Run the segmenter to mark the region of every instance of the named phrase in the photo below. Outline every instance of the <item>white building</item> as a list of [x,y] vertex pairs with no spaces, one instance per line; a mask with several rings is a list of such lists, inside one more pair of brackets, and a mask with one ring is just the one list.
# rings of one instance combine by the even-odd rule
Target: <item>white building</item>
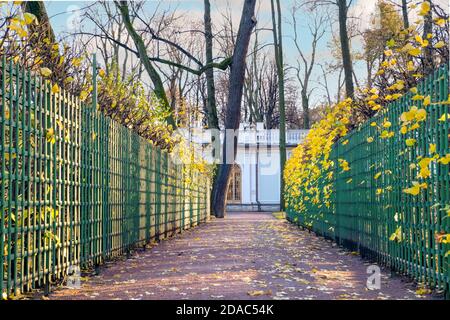
[[[255,128],[246,128],[245,125],[241,125],[238,135],[238,146],[236,159],[229,185],[227,197],[227,211],[277,211],[280,207],[280,163],[279,140],[279,130],[264,130],[262,122]],[[288,130],[286,134],[286,139],[287,157],[289,158],[294,148],[306,137],[308,130]],[[199,130],[190,130],[190,140],[202,144],[203,146],[210,145],[211,135],[205,134],[205,131]],[[210,147],[205,147],[204,150],[209,150],[205,154],[209,154]],[[221,141],[223,141],[223,133],[221,133]]]

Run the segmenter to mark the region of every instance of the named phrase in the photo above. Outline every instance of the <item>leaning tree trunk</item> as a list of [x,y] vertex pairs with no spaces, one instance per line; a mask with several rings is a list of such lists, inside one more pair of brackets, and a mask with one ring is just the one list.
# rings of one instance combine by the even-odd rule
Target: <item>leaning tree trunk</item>
[[353,71],[351,54],[350,49],[350,44],[347,27],[347,15],[348,13],[347,0],[337,0],[339,11],[339,19],[340,39],[345,80],[346,92],[346,96],[353,99],[354,97]]
[[30,28],[31,34],[37,31],[46,33],[46,38],[53,44],[56,40],[55,35],[50,23],[50,21],[43,1],[23,1],[21,5],[22,11],[33,14],[37,18],[38,22],[38,25],[32,24],[27,27]]
[[[50,53],[48,48],[52,46],[56,43],[56,39],[55,34],[50,22],[45,5],[44,1],[23,1],[21,4],[21,8],[24,13],[30,13],[34,15],[37,19],[37,23],[33,23],[27,26],[29,29],[29,35],[30,33],[29,41],[31,48],[41,55],[42,55],[43,63],[40,67],[47,67],[54,60],[58,61],[60,58],[59,54],[56,58],[54,57],[50,57]],[[48,44],[43,44],[40,35],[44,33],[44,38],[48,40]],[[64,87],[64,83],[58,83],[63,87]]]
[[[231,70],[229,81],[229,86],[228,101],[225,122],[225,129],[230,130],[238,130],[241,116],[241,106],[246,66],[246,58],[251,35],[253,29],[256,23],[256,19],[254,15],[256,0],[245,0],[239,29],[232,59]],[[225,210],[227,189],[232,166],[235,160],[237,149],[237,138],[227,144],[227,135],[225,133],[223,147],[223,162],[220,166],[213,190],[213,209],[215,216],[222,219],[225,215]],[[229,150],[230,147],[234,149]]]

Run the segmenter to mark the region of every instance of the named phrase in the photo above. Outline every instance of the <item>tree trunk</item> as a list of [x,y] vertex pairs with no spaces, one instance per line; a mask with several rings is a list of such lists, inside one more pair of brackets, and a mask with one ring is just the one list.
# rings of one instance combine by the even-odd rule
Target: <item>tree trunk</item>
[[306,92],[302,90],[301,95],[302,99],[303,117],[303,125],[304,129],[310,129],[310,124],[309,105],[309,98],[307,92]]
[[[40,38],[38,42],[39,37],[33,36],[30,37],[30,43],[32,48],[36,49],[37,52],[42,53],[41,49],[50,47],[56,43],[56,38],[47,13],[44,1],[23,1],[21,4],[21,8],[24,13],[31,13],[37,18],[38,22],[37,24],[30,24],[26,27],[29,28],[30,34],[41,33],[45,33],[45,37],[50,41],[49,44],[51,45],[43,45]],[[40,67],[45,67],[49,66],[46,62],[49,57],[44,56],[43,63]],[[58,54],[57,58],[53,57],[55,60],[59,60],[60,56]],[[64,83],[58,83],[63,87],[64,87]]]
[[[245,0],[239,29],[232,59],[229,86],[228,101],[225,122],[225,129],[230,129],[235,130],[239,128],[241,114],[240,113],[245,75],[246,65],[246,58],[252,31],[256,23],[256,19],[254,15],[256,0]],[[220,165],[213,192],[213,209],[216,217],[221,218],[225,217],[225,210],[227,189],[232,166],[235,160],[237,149],[237,139],[231,142],[232,150],[227,149],[227,135],[225,133],[223,147],[223,163]]]
[[402,12],[403,18],[404,28],[407,29],[409,28],[409,24],[408,7],[407,0],[402,0]]
[[[38,19],[38,23],[44,30],[47,34],[46,36],[53,44],[56,40],[55,35],[50,23],[50,21],[43,1],[23,1],[21,5],[22,11],[30,13],[34,15]],[[33,24],[27,26],[29,27],[32,34],[37,31],[42,32],[43,30],[38,28]]]
[[[208,68],[205,73],[206,74],[207,90],[207,109],[208,129],[219,129],[219,124],[218,120],[216,102],[215,93],[214,72],[214,68]],[[211,19],[211,6],[209,0],[204,0],[204,4],[205,10],[204,14],[206,57],[206,64],[213,64],[213,39]]]
[[340,39],[342,55],[344,72],[346,92],[346,96],[353,99],[354,97],[353,71],[351,54],[350,49],[350,45],[347,27],[347,15],[348,13],[347,0],[337,0],[339,11],[339,19]]
[[[274,0],[271,0],[272,20],[274,40],[275,54],[277,69],[279,92],[279,108],[280,120],[279,131],[280,167],[280,207],[281,211],[284,211],[285,204],[284,197],[284,178],[283,174],[286,160],[286,126],[285,103],[285,87],[283,54],[282,41],[282,31],[281,8],[280,1],[276,0],[276,9],[274,4]],[[277,11],[277,17],[275,16]]]
[[127,1],[121,1],[119,2],[115,2],[121,14],[124,24],[136,47],[139,55],[139,58],[144,66],[153,84],[154,88],[153,92],[162,104],[167,110],[171,110],[171,112],[166,118],[166,122],[171,125],[174,130],[177,126],[173,116],[173,111],[170,107],[163,83],[159,74],[152,64],[147,53],[145,44],[142,38],[136,31],[132,24],[130,17],[129,12]]

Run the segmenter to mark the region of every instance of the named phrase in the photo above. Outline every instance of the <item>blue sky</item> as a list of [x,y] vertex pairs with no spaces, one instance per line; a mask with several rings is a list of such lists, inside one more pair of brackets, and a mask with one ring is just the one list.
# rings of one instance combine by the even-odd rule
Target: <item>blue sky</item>
[[[93,1],[46,1],[47,9],[55,31],[60,34],[67,30],[68,23],[77,13],[76,9],[90,5]],[[174,0],[170,1],[147,1],[145,9],[152,13],[158,5],[161,10],[170,8],[175,9],[197,19],[202,19],[203,13],[203,0]],[[286,63],[290,65],[297,65],[297,61],[299,56],[292,41],[293,35],[293,31],[291,23],[290,10],[295,0],[283,0],[283,33],[285,56]],[[212,6],[213,23],[220,19],[222,13],[227,9],[227,5],[229,4],[237,28],[240,16],[243,2],[242,0],[211,0]],[[354,0],[351,15],[359,17],[359,22],[364,27],[368,26],[368,22],[372,13],[374,12],[377,0]],[[298,30],[301,40],[301,44],[302,48],[307,55],[310,53],[311,36],[307,24],[310,14],[305,12],[300,14],[298,20],[300,25]],[[271,28],[270,0],[260,0],[258,19],[258,28]],[[332,56],[327,45],[331,38],[331,33],[330,29],[318,45],[318,60],[323,63],[332,61]],[[355,71],[358,76],[360,82],[364,82],[365,76],[365,67],[361,64],[355,64]],[[337,75],[331,75],[328,80],[332,89],[331,91],[333,95],[337,92]],[[313,93],[312,102],[314,103],[322,99],[324,95],[324,90],[319,88]],[[270,42],[272,38],[271,31],[264,31],[263,41]],[[320,80],[321,73],[320,68],[316,68],[313,76],[313,80]],[[357,49],[361,47],[355,40],[353,46]],[[335,10],[332,5],[330,9]]]

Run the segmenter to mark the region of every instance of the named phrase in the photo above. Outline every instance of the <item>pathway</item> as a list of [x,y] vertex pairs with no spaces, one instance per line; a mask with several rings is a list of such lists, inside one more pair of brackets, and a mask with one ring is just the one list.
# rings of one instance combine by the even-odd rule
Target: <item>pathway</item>
[[109,263],[101,270],[100,275],[83,278],[81,289],[59,289],[50,295],[51,299],[233,299],[433,299],[431,295],[418,295],[414,284],[399,276],[391,277],[390,272],[382,270],[381,290],[367,290],[366,285],[368,264],[354,254],[345,251],[325,240],[298,228],[282,220],[278,220],[268,214],[239,213],[230,215],[225,219],[214,219],[209,223],[159,244],[150,250],[138,252],[130,259]]

